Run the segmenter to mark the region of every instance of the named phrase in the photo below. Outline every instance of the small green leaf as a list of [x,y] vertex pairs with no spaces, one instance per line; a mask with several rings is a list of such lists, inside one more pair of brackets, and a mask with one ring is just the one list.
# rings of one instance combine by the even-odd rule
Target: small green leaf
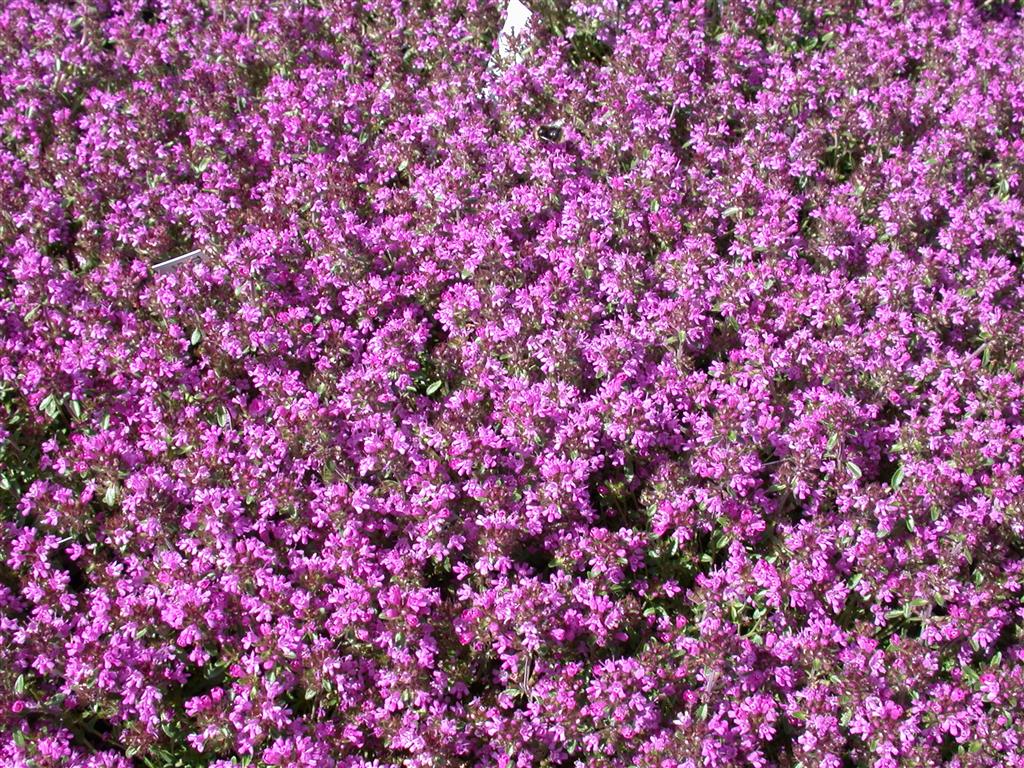
[[103,497],[103,502],[108,506],[114,506],[117,500],[118,494],[118,489],[116,484],[110,484],[107,488]]
[[437,392],[442,386],[442,381],[436,380],[429,385],[426,389],[427,396],[431,396]]
[[15,682],[14,688],[14,692],[19,695],[23,694],[25,690],[25,679],[23,674],[19,674]]
[[849,472],[853,475],[854,479],[858,479],[862,476],[862,472],[859,466],[855,462],[851,461],[847,461],[846,466]]
[[904,479],[904,473],[905,473],[903,465],[900,465],[894,473],[890,481],[891,487],[895,490],[901,486]]
[[741,208],[737,206],[731,206],[723,211],[722,214],[723,217],[730,217],[735,215],[741,212]]
[[198,345],[202,339],[202,332],[197,328],[192,332],[190,341],[192,346],[194,347]]
[[51,419],[56,418],[59,412],[59,405],[55,396],[51,393],[42,400],[39,405],[39,409],[50,417]]

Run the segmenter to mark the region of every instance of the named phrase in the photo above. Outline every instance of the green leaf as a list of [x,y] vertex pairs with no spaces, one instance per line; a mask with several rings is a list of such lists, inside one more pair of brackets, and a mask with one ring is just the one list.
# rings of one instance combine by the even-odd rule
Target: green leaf
[[731,206],[723,211],[722,214],[723,217],[730,217],[735,215],[741,212],[741,208],[737,206]]
[[103,502],[108,506],[114,506],[117,500],[118,494],[118,488],[116,484],[110,484],[107,488],[103,497]]
[[858,479],[862,477],[862,472],[860,468],[856,463],[851,460],[846,462],[846,466],[849,472],[853,475],[854,479]]
[[190,341],[192,346],[194,347],[198,345],[202,339],[202,332],[197,328],[192,332]]
[[51,393],[42,400],[39,405],[39,409],[50,417],[51,419],[56,418],[59,412],[59,405],[56,397]]
[[901,486],[904,479],[904,468],[901,464],[894,473],[890,481],[891,487],[895,490]]
[[23,674],[19,674],[15,682],[14,688],[14,692],[19,695],[23,694],[25,690],[25,679]]
[[426,395],[431,396],[437,392],[442,386],[442,381],[436,380],[429,385],[426,389]]

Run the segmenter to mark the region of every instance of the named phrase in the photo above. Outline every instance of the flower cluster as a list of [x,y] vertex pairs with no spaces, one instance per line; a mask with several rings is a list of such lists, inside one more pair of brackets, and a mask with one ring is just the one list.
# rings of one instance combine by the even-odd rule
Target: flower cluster
[[[0,17],[0,765],[45,768],[228,766],[587,768],[1024,766],[1024,28],[1018,3],[972,0],[534,0],[527,28],[498,53],[503,10],[490,0],[6,0]],[[151,265],[195,248],[204,255],[163,274]]]

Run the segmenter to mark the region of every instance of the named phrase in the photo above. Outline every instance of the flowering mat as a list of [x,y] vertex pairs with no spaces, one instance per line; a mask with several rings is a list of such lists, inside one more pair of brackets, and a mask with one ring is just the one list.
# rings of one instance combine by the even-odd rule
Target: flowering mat
[[0,18],[0,765],[166,768],[240,766],[590,768],[1024,766],[1024,208],[1024,22],[1017,2],[529,0],[508,24],[504,7],[475,0],[5,0]]

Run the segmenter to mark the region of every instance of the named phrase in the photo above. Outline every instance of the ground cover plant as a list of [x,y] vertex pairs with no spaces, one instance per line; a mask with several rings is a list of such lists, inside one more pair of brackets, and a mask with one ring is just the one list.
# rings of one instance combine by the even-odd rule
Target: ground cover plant
[[[1023,209],[1024,33],[1018,4],[992,2],[754,0],[532,0],[532,20],[508,56],[495,54],[504,8],[475,0],[6,0],[0,7],[0,758],[2,766],[338,766],[851,767],[1024,765],[1024,371]],[[151,265],[197,248],[204,256],[159,275]]]

